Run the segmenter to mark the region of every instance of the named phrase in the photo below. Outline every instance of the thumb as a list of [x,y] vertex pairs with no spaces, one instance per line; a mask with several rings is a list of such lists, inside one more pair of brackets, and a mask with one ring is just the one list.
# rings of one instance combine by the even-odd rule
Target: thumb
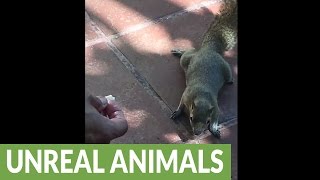
[[104,110],[107,105],[108,104],[106,99],[105,101],[106,98],[98,96],[94,96],[90,95],[89,94],[88,99],[91,105],[97,109],[100,113]]

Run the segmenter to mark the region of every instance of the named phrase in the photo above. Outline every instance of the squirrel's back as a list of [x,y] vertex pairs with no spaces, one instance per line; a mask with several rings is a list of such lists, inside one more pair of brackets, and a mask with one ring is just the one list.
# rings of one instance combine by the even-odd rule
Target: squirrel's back
[[221,54],[226,50],[233,48],[237,41],[237,4],[236,0],[224,0],[224,3],[222,9],[217,17],[214,21],[210,26],[207,32],[205,33],[202,45],[203,46],[210,44],[214,46],[213,50]]
[[[202,47],[198,52],[193,58],[192,62],[191,60],[187,71],[186,72],[186,80],[187,86],[191,87],[196,86],[200,84],[203,88],[207,88],[216,95],[225,82],[224,72],[225,70],[224,66],[226,66],[225,62],[222,56],[218,53],[214,52],[209,49],[212,47]],[[209,53],[205,53],[209,51],[212,51]]]

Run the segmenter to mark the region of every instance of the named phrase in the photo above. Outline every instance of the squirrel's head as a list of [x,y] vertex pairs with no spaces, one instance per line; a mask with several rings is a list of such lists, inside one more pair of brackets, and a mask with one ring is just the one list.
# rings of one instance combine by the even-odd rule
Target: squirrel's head
[[217,117],[218,109],[218,108],[217,104],[212,104],[209,100],[205,99],[195,99],[191,105],[190,109],[189,107],[190,117],[190,121],[193,131],[195,135],[199,135],[206,130],[207,130],[209,125],[211,121],[215,121],[217,119],[212,119],[216,117]]

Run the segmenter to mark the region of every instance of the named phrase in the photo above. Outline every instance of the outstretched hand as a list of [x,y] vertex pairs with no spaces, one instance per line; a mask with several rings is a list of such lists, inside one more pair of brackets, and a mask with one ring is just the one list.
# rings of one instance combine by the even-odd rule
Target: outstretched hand
[[108,100],[104,97],[97,96],[97,97],[93,96],[86,92],[85,107],[85,135],[85,139],[86,143],[110,143],[110,141],[123,135],[127,132],[128,128],[127,120],[125,118],[122,110],[117,102],[112,100]]

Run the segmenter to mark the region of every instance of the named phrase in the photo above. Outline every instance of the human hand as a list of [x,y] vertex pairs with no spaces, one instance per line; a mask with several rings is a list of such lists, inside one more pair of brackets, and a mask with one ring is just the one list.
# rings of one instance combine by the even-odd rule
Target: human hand
[[126,120],[122,111],[119,105],[116,101],[110,100],[109,101],[104,97],[95,97],[86,92],[85,107],[85,139],[86,143],[110,143],[110,141],[123,135],[127,132],[128,128],[127,120]]

